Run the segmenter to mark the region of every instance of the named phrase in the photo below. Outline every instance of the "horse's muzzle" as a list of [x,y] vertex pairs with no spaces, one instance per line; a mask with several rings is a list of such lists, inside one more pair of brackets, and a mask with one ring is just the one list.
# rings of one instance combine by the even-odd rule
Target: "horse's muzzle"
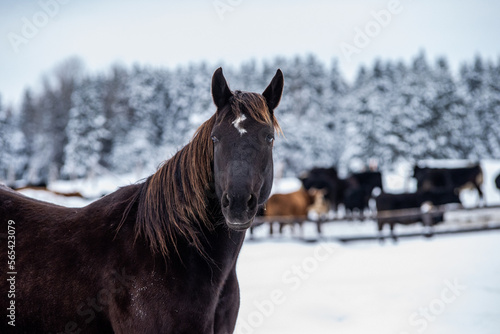
[[247,229],[250,227],[257,212],[257,208],[258,200],[255,194],[243,194],[237,193],[233,194],[229,193],[224,193],[221,200],[221,206],[223,215],[225,216],[228,227],[237,231],[242,231]]

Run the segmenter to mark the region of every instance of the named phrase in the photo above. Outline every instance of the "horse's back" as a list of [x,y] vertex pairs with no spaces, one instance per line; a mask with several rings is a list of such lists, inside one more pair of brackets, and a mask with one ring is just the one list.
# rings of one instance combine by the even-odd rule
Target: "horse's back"
[[[2,237],[2,247],[12,252],[0,251],[0,263],[9,263],[10,281],[4,280],[0,281],[0,292],[13,291],[12,298],[1,298],[0,307],[5,310],[14,302],[16,315],[15,328],[5,322],[0,323],[0,332],[4,333],[14,328],[16,333],[63,332],[69,328],[73,328],[72,332],[85,328],[85,332],[105,333],[108,326],[104,320],[103,314],[91,308],[92,298],[98,298],[98,292],[103,288],[98,274],[92,269],[92,265],[99,265],[97,256],[92,260],[89,256],[92,252],[92,240],[86,240],[93,228],[90,217],[85,220],[82,214],[86,209],[63,207],[29,198],[15,191],[0,187],[0,221]],[[81,229],[85,222],[89,225],[87,229]]]
[[[52,214],[55,211],[59,212],[71,209],[50,203],[37,200],[26,196],[1,184],[0,186],[0,218],[2,222],[4,221],[13,220],[17,217],[41,216],[46,213]],[[34,213],[32,213],[37,211],[38,215]]]

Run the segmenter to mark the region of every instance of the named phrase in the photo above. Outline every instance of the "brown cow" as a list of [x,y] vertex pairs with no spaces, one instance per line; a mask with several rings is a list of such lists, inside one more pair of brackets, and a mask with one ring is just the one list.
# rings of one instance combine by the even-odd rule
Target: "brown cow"
[[308,207],[308,213],[310,212],[314,212],[318,217],[318,219],[322,219],[325,218],[330,210],[329,200],[328,202],[325,197],[326,193],[326,189],[315,189],[313,188],[309,190],[309,194],[310,194],[314,197],[314,201],[313,204]]
[[[296,222],[301,227],[304,220],[307,219],[308,208],[313,204],[315,199],[314,195],[314,191],[309,192],[302,187],[299,190],[291,193],[283,194],[275,194],[270,197],[266,204],[264,216],[269,217],[277,217],[276,221],[278,221],[280,225],[279,232],[282,233],[284,226],[289,225],[294,226]],[[272,222],[270,222],[270,234],[272,234]],[[280,218],[287,218],[282,220],[280,222]]]
[[[282,233],[284,226],[289,225],[294,226],[296,222],[301,228],[303,222],[306,220],[310,211],[315,212],[318,217],[318,233],[321,233],[320,228],[320,223],[330,210],[329,202],[325,198],[325,190],[312,188],[307,190],[302,187],[298,191],[284,194],[273,194],[266,203],[264,208],[259,211],[258,215],[266,217],[270,227],[269,234],[273,234],[272,224],[277,221],[280,225],[279,233]],[[250,229],[250,234],[253,235],[253,228],[264,224],[264,222],[255,222]]]
[[325,197],[327,191],[324,189],[316,189],[312,188],[308,191],[314,198],[314,203],[308,207],[308,216],[312,211],[315,215],[315,218],[317,226],[317,230],[318,236],[322,234],[321,228],[321,224],[328,219],[328,214],[330,210],[330,202]]

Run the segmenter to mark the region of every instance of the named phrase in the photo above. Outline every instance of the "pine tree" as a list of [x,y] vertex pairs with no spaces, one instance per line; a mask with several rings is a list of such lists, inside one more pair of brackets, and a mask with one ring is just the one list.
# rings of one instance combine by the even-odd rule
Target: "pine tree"
[[497,58],[497,65],[491,64],[488,69],[489,75],[488,85],[489,89],[489,103],[488,107],[489,115],[487,122],[490,122],[489,127],[490,131],[488,139],[490,152],[490,156],[487,158],[500,159],[500,133],[499,128],[500,130],[500,58]]
[[400,145],[400,139],[393,135],[388,136],[392,128],[394,121],[394,107],[396,103],[397,93],[397,87],[384,65],[381,61],[376,61],[372,70],[361,69],[351,94],[349,105],[345,106],[349,109],[350,118],[349,125],[351,129],[350,137],[352,138],[351,152],[348,156],[348,159],[357,159],[361,165],[366,167],[370,160],[377,160],[380,165],[387,165],[393,162],[394,158],[394,147]]
[[25,92],[22,104],[20,116],[20,127],[25,139],[24,154],[28,160],[25,169],[22,173],[26,182],[32,184],[45,184],[48,182],[49,170],[49,162],[53,156],[52,152],[53,146],[51,143],[50,131],[48,129],[51,123],[51,109],[47,102],[46,95],[36,99],[28,88]]
[[136,67],[128,77],[125,89],[127,97],[126,104],[123,108],[125,112],[125,117],[121,117],[121,124],[128,130],[119,139],[115,140],[113,148],[111,163],[116,169],[122,172],[128,172],[135,171],[142,174],[146,171],[151,171],[161,162],[157,153],[162,140],[164,123],[163,92],[163,77],[159,72],[145,68]]
[[26,142],[26,154],[30,159],[34,150],[33,146],[38,127],[41,122],[41,120],[35,108],[35,102],[31,90],[26,89],[23,96],[22,104],[20,112],[20,128],[25,138]]
[[4,161],[0,166],[0,180],[6,180],[7,176],[7,172],[8,166],[5,162],[8,158],[10,154],[10,147],[8,140],[10,133],[8,124],[8,120],[7,118],[11,115],[8,115],[2,104],[1,94],[0,96],[0,161]]
[[102,96],[103,92],[103,82],[102,78],[91,79],[87,78],[82,83],[76,90],[72,97],[72,101],[73,107],[70,111],[70,118],[66,129],[68,138],[68,143],[65,148],[65,153],[66,159],[63,168],[63,173],[72,178],[81,177],[88,177],[100,172],[100,163],[102,156],[103,141],[110,136],[109,131],[103,127],[106,122]]
[[498,107],[490,94],[495,91],[495,85],[499,84],[492,81],[490,75],[481,57],[477,56],[472,66],[467,64],[462,67],[460,72],[462,93],[465,97],[465,102],[467,111],[464,119],[467,126],[463,127],[464,132],[462,133],[463,139],[466,143],[468,158],[472,160],[477,160],[495,156],[498,146],[498,142],[496,136],[498,121]]
[[69,119],[69,114],[72,107],[72,95],[82,75],[84,68],[83,62],[78,58],[72,57],[57,65],[53,72],[53,85],[46,85],[45,94],[48,98],[51,110],[50,117],[51,118],[49,131],[52,137],[53,149],[53,158],[51,162],[52,168],[53,177],[57,177],[64,162],[64,149],[68,141],[66,129]]
[[462,132],[466,126],[463,121],[466,111],[464,102],[460,95],[456,84],[449,70],[448,64],[445,58],[440,58],[437,62],[436,67],[433,72],[433,79],[431,81],[435,87],[435,95],[432,102],[432,107],[438,115],[436,122],[433,127],[440,151],[438,158],[445,159],[462,159],[466,157],[467,148],[463,144]]
[[4,181],[9,185],[13,185],[16,179],[21,178],[27,162],[27,157],[25,153],[25,143],[23,134],[20,130],[18,119],[11,108],[3,106],[0,95],[0,181]]

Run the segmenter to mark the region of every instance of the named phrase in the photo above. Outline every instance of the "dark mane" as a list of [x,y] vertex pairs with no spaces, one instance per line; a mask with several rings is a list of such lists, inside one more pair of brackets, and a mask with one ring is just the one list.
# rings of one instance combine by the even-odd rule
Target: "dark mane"
[[243,112],[256,121],[273,126],[276,132],[281,133],[279,125],[275,117],[269,113],[266,101],[260,94],[235,91],[228,104],[199,127],[190,143],[180,150],[170,159],[164,162],[155,174],[151,175],[138,190],[126,211],[120,227],[130,212],[133,205],[138,205],[135,223],[136,239],[142,236],[147,239],[153,252],[160,253],[167,258],[174,249],[176,253],[178,238],[183,238],[203,255],[204,251],[201,240],[203,227],[211,231],[215,222],[221,219],[220,209],[210,207],[208,200],[213,197],[211,186],[213,182],[213,144],[211,140],[211,132],[216,123],[216,117],[220,115],[222,120],[224,115],[232,112],[236,118]]

